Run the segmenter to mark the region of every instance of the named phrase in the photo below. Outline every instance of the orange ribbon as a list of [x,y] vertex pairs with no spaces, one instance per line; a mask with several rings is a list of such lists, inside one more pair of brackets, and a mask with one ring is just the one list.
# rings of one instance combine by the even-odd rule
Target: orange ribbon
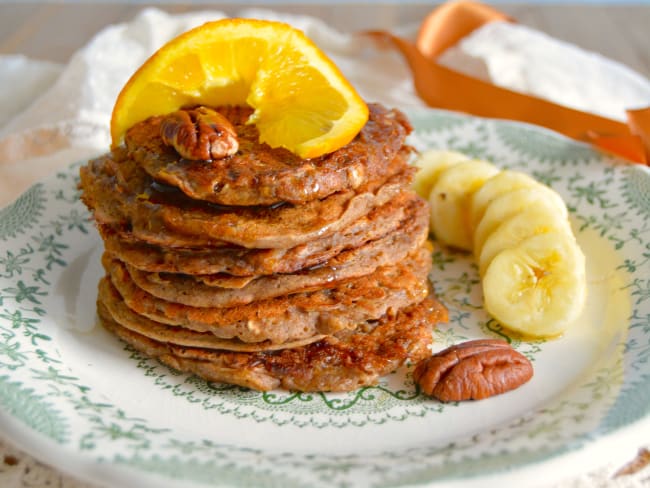
[[516,120],[546,127],[578,140],[591,143],[601,149],[618,155],[634,162],[650,164],[650,107],[636,110],[627,110],[628,124],[593,114],[569,108],[543,99],[509,90],[457,72],[438,64],[435,60],[441,53],[477,28],[491,21],[500,20],[512,21],[507,16],[485,5],[468,0],[459,0],[441,5],[424,19],[415,44],[385,32],[371,32],[372,37],[389,41],[397,47],[405,57],[413,75],[416,92],[430,106],[445,109],[465,112],[480,116]]

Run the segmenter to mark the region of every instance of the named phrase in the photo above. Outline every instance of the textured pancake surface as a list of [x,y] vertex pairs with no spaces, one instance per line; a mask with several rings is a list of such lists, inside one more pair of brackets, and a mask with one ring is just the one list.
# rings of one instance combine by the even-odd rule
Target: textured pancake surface
[[280,343],[296,339],[296,335],[287,339],[287,330],[310,335],[317,333],[331,334],[344,329],[354,328],[360,323],[377,319],[383,315],[420,301],[427,295],[429,286],[427,276],[432,264],[428,249],[420,249],[416,254],[400,263],[379,268],[371,274],[346,281],[333,287],[256,301],[246,305],[225,308],[217,307],[193,307],[160,299],[140,288],[134,283],[123,264],[114,260],[103,260],[110,280],[128,307],[135,313],[165,324],[176,325],[200,332],[208,331],[221,338],[237,337],[246,342],[269,340]]
[[209,381],[231,383],[259,390],[269,390],[281,387],[292,390],[305,391],[349,391],[362,386],[375,384],[380,377],[396,369],[407,361],[416,362],[431,355],[429,348],[432,342],[432,326],[447,320],[446,309],[433,298],[427,298],[417,304],[400,310],[395,316],[383,316],[370,332],[356,331],[336,336],[329,336],[308,345],[274,351],[249,353],[178,346],[172,343],[154,340],[121,326],[100,310],[100,318],[104,327],[141,352],[155,358],[177,370],[195,374]]
[[340,232],[327,235],[288,249],[250,249],[238,246],[184,248],[178,247],[170,248],[153,245],[138,241],[130,234],[123,238],[109,225],[99,225],[99,230],[104,240],[106,251],[137,269],[150,272],[163,272],[195,275],[224,273],[235,276],[250,277],[280,273],[286,274],[321,265],[343,252],[358,248],[369,242],[382,238],[406,225],[409,220],[419,221],[421,213],[425,210],[428,220],[428,208],[425,202],[413,194],[404,192],[354,222]]
[[270,207],[226,207],[193,200],[173,188],[157,184],[140,168],[133,161],[109,154],[91,161],[80,170],[82,194],[81,199],[93,211],[96,222],[110,225],[117,229],[125,229],[137,240],[169,247],[189,247],[237,245],[249,248],[290,248],[342,230],[375,208],[383,205],[404,191],[410,182],[415,169],[407,166],[405,159],[398,157],[393,162],[391,172],[356,189],[336,193],[322,200],[315,200],[299,206],[287,204]]
[[422,247],[426,240],[428,231],[428,214],[426,205],[418,200],[417,212],[395,232],[357,248],[342,252],[321,265],[295,273],[252,277],[235,277],[226,274],[192,275],[172,273],[147,273],[129,265],[125,266],[131,278],[138,286],[155,296],[165,300],[198,307],[231,307],[288,294],[332,287],[342,281],[370,274],[380,267],[403,261],[407,256]]
[[275,350],[290,347],[294,347],[317,341],[326,336],[314,330],[310,334],[304,331],[299,334],[290,335],[290,331],[286,330],[286,340],[282,342],[275,342],[268,340],[253,342],[245,342],[237,338],[223,339],[210,332],[199,332],[177,326],[157,322],[135,313],[128,308],[113,285],[107,277],[100,279],[98,298],[98,310],[101,309],[101,314],[109,317],[117,323],[128,329],[155,340],[173,343],[177,345],[214,349],[249,352]]
[[[284,149],[272,149],[258,142],[257,128],[245,123],[251,112],[249,108],[229,107],[216,109],[234,125],[240,143],[236,154],[209,161],[188,160],[164,142],[159,132],[164,125],[166,139],[177,145],[193,137],[191,118],[178,113],[167,122],[164,116],[152,117],[130,128],[123,145],[80,168],[81,199],[91,211],[106,248],[102,261],[106,273],[98,285],[97,312],[104,327],[141,352],[180,371],[198,375],[208,381],[226,382],[264,391],[279,387],[302,391],[347,391],[372,383],[406,363],[429,357],[433,327],[447,319],[446,309],[434,299],[429,277],[432,267],[431,244],[427,241],[430,207],[410,187],[416,169],[408,163],[412,150],[404,141],[412,129],[402,112],[371,104],[369,121],[352,142],[328,155],[304,160]],[[177,132],[177,123],[191,130],[187,133]],[[201,125],[202,137],[212,133]]]
[[165,116],[152,117],[132,127],[127,133],[125,139],[128,156],[140,165],[156,180],[178,188],[190,197],[224,205],[246,206],[251,205],[270,205],[281,202],[301,204],[349,189],[355,189],[369,181],[375,180],[385,173],[392,160],[403,145],[405,138],[412,129],[405,116],[397,110],[385,108],[377,104],[369,104],[369,120],[359,133],[350,143],[331,153],[313,159],[303,159],[283,148],[273,149],[259,142],[259,133],[255,125],[246,123],[253,110],[247,107],[224,107],[216,109],[233,125],[239,139],[239,150],[235,155],[209,162],[182,159],[173,148],[166,145],[160,136],[160,125]]

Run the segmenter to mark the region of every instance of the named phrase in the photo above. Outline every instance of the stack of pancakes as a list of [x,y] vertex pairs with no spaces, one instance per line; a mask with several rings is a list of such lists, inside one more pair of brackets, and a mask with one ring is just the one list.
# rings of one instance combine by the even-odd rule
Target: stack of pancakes
[[431,266],[427,204],[409,188],[414,170],[407,164],[410,151],[404,140],[412,128],[402,113],[371,104],[368,122],[352,142],[332,153],[314,159],[302,159],[287,150],[260,143],[256,127],[245,123],[252,111],[239,106],[215,109],[229,120],[238,135],[239,149],[235,155],[209,161],[187,160],[163,140],[160,127],[166,116],[152,117],[128,130],[124,145],[81,168],[82,200],[91,210],[105,244],[103,263],[106,273],[99,283],[98,313],[103,325],[133,347],[176,369],[197,374],[207,380],[232,383],[264,391],[278,387],[306,391],[344,391],[371,384],[407,361],[417,361],[430,355],[433,325],[447,317],[444,309],[432,296],[428,276]]

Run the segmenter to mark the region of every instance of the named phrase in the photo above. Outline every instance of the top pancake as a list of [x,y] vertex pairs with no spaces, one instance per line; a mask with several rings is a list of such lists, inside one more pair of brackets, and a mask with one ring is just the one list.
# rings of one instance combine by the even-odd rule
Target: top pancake
[[412,129],[406,117],[398,110],[388,109],[377,104],[369,104],[369,120],[359,133],[350,143],[334,152],[313,159],[303,159],[283,148],[273,149],[259,141],[259,133],[256,127],[246,122],[252,110],[244,107],[224,107],[217,110],[231,122],[239,137],[239,150],[235,155],[212,161],[187,160],[178,155],[174,148],[166,145],[160,135],[160,125],[164,116],[152,117],[132,127],[125,136],[127,156],[138,164],[155,180],[178,188],[192,198],[224,205],[248,206],[255,205],[271,205],[282,202],[301,204],[317,199],[321,199],[340,191],[353,190],[370,181],[375,180],[383,174],[402,147],[405,139]]
[[81,200],[93,211],[95,220],[101,224],[108,224],[117,229],[124,229],[140,241],[168,247],[219,247],[232,244],[249,248],[290,248],[342,230],[375,208],[383,205],[407,189],[416,168],[408,165],[403,150],[388,165],[386,171],[375,180],[368,181],[355,190],[340,191],[321,200],[313,200],[302,205],[287,204],[271,206],[222,206],[189,198],[176,188],[153,182],[151,177],[119,149],[93,160],[80,169]]

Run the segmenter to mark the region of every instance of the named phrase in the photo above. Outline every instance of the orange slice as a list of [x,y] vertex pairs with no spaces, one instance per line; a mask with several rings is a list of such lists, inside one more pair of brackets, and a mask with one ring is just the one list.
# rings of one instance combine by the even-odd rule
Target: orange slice
[[304,33],[284,23],[244,19],[226,19],[205,24],[189,31],[170,41],[147,60],[130,79],[119,94],[112,114],[111,131],[113,148],[120,145],[128,128],[148,117],[172,112],[182,107],[199,104],[208,106],[233,105],[249,105],[255,110],[248,122],[256,125],[260,133],[260,141],[268,143],[272,147],[284,147],[304,158],[311,158],[334,151],[351,141],[367,121],[368,107],[334,64]]

